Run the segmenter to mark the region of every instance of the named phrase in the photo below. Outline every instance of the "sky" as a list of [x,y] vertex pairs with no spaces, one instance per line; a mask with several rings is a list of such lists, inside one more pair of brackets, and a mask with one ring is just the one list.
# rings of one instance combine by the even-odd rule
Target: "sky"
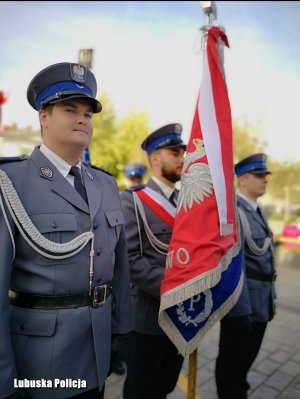
[[[202,58],[200,48],[200,28],[207,23],[200,1],[80,1],[21,1],[0,1],[0,91],[4,91],[8,99],[2,110],[2,124],[9,125],[16,122],[20,128],[30,125],[35,129],[39,129],[37,112],[30,107],[26,97],[27,87],[34,75],[47,66],[59,62],[77,62],[80,49],[93,48],[93,63],[92,68],[98,83],[98,96],[105,92],[109,97],[119,119],[133,111],[138,113],[145,111],[149,117],[150,129],[155,129],[165,124],[178,122],[183,125],[183,137],[187,140],[189,136],[198,93],[201,85]],[[225,72],[233,119],[259,127],[260,134],[259,138],[265,145],[265,152],[274,159],[280,161],[299,161],[300,129],[300,1],[234,1],[216,1],[217,19],[213,24],[224,26],[231,47],[225,50]]]

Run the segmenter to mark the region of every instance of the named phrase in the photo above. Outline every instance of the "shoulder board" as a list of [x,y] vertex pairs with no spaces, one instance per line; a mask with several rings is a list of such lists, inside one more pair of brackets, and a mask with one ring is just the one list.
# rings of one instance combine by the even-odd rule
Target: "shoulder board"
[[0,157],[0,163],[10,162],[21,161],[25,160],[29,158],[27,155],[20,155],[22,156],[6,157]]
[[140,190],[145,188],[145,185],[143,184],[138,184],[140,185],[136,185],[129,188],[123,191],[131,192],[132,194],[132,192]]
[[100,170],[101,171],[109,175],[110,176],[111,176],[113,175],[108,172],[108,171],[94,165],[90,164],[88,164],[84,163],[84,165],[92,167],[94,169]]

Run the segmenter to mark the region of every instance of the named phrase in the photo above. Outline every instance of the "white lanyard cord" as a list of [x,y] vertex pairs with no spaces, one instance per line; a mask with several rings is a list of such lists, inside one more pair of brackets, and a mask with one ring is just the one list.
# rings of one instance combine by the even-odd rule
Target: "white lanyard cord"
[[[53,242],[44,237],[37,229],[32,222],[22,204],[19,197],[6,173],[2,170],[0,170],[0,187],[6,204],[10,214],[25,241],[37,252],[49,259],[63,259],[68,258],[78,253],[85,247],[90,240],[92,240],[92,246],[90,256],[94,256],[93,243],[94,234],[90,231],[82,234],[69,242],[61,244]],[[15,254],[15,245],[13,235],[6,213],[2,199],[1,199],[0,204],[9,232],[12,242],[14,254]],[[52,255],[40,249],[41,248],[54,254],[64,254],[62,255]]]
[[[166,256],[168,251],[168,247],[169,245],[162,242],[162,241],[158,240],[152,232],[148,224],[144,209],[142,202],[138,196],[134,191],[133,193],[134,203],[137,208],[138,208],[145,230],[148,239],[153,248],[159,253]],[[140,230],[139,233],[140,235]]]

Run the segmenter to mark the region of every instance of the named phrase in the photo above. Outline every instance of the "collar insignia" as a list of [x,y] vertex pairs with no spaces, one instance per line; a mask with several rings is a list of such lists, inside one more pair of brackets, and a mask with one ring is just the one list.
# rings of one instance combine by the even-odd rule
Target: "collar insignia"
[[93,181],[94,180],[94,176],[86,169],[85,168],[86,173],[91,180]]
[[53,174],[53,172],[48,166],[46,167],[41,167],[40,170],[43,175],[48,178],[52,178]]

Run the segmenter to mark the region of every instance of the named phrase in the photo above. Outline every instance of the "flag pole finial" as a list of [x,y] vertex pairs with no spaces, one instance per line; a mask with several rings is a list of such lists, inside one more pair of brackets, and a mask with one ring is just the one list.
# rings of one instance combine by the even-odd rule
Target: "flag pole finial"
[[205,15],[207,16],[208,20],[208,25],[211,25],[213,20],[216,20],[217,18],[217,11],[216,2],[214,1],[201,1],[202,10]]
[[205,15],[207,16],[207,20],[205,25],[200,28],[200,31],[202,31],[201,48],[205,50],[206,49],[206,45],[208,34],[208,29],[213,25],[213,21],[217,19],[217,11],[216,2],[214,1],[200,1],[202,10]]

